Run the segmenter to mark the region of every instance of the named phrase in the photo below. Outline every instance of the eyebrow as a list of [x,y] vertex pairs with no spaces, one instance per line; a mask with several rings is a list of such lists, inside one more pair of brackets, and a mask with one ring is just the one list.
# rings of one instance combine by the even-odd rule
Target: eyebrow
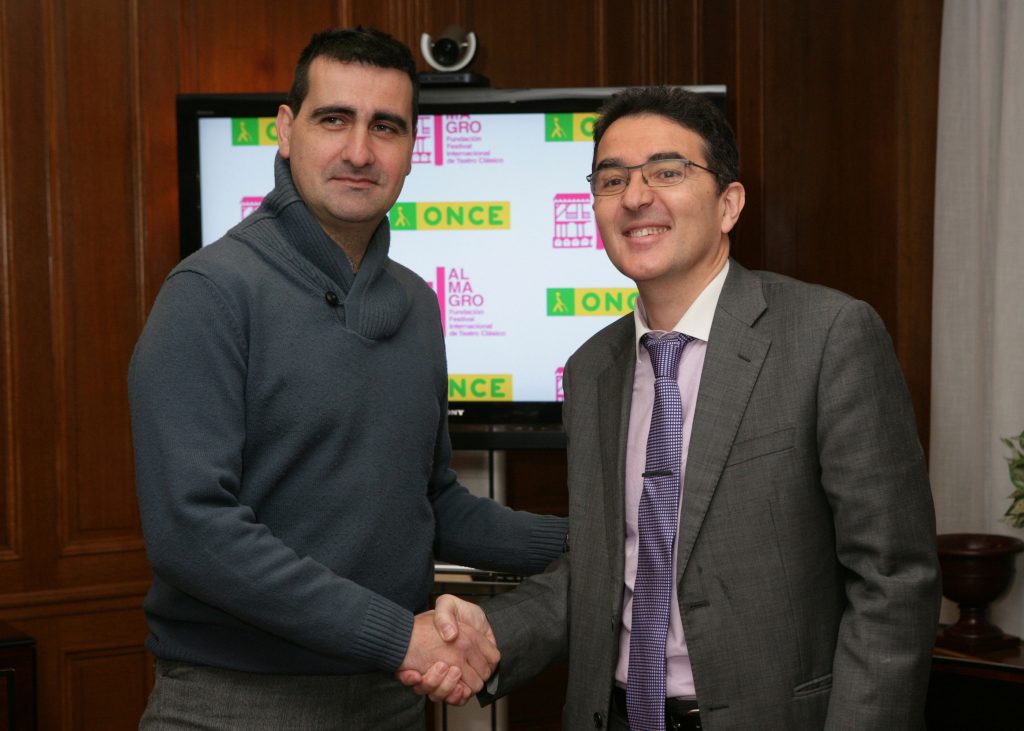
[[[681,159],[689,161],[686,156],[676,151],[664,151],[651,154],[644,163],[669,159]],[[629,167],[619,158],[607,158],[599,162],[594,170],[598,170],[611,167]]]
[[[319,119],[325,116],[330,116],[335,115],[339,116],[358,117],[357,111],[352,107],[336,105],[315,108],[311,113],[311,118],[315,119]],[[379,110],[375,110],[371,116],[372,122],[382,121],[392,123],[404,133],[409,130],[409,121],[401,115]]]

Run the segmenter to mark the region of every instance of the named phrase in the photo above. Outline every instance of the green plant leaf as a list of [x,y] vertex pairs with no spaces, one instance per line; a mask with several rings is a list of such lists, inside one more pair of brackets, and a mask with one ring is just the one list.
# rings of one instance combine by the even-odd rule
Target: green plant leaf
[[1024,466],[1013,466],[1011,465],[1009,469],[1010,481],[1018,491],[1024,491]]
[[1011,451],[1011,455],[1007,458],[1009,479],[1014,487],[1014,491],[1009,497],[1012,501],[1011,505],[1004,515],[1003,520],[1014,527],[1024,528],[1024,430],[1017,437],[999,438]]
[[1024,528],[1024,496],[1014,500],[1010,507],[1004,515],[1003,520],[1010,525],[1017,528]]

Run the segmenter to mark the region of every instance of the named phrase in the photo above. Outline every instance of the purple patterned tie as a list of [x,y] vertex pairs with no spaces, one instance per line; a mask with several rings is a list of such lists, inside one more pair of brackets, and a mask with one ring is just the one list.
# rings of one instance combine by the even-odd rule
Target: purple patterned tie
[[638,515],[639,546],[636,578],[633,593],[627,692],[627,707],[631,731],[664,731],[665,725],[666,673],[666,641],[670,618],[671,598],[675,585],[672,566],[678,518],[681,477],[683,410],[677,379],[678,368],[683,349],[692,337],[675,333],[660,339],[648,333],[640,339],[650,356],[655,376],[655,394]]

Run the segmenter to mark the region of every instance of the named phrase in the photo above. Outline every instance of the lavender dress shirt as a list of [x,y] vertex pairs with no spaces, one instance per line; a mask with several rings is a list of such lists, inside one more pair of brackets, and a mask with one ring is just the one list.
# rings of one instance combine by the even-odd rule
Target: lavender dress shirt
[[[634,313],[637,357],[633,387],[627,441],[625,488],[625,544],[624,595],[619,657],[615,681],[623,688],[627,684],[633,589],[636,576],[638,544],[637,521],[639,502],[643,484],[642,475],[646,459],[647,443],[654,397],[654,376],[648,352],[640,344],[640,339],[646,332],[661,333],[649,329],[642,301],[638,298]],[[683,351],[679,367],[678,378],[684,413],[681,474],[685,474],[687,453],[702,370],[713,317],[729,266],[727,261],[723,268],[701,293],[672,330],[695,338]],[[676,594],[673,595],[666,651],[667,661],[666,696],[673,698],[695,698],[694,682]],[[680,510],[685,506],[685,491],[681,495]],[[677,571],[675,554],[673,560],[673,574]]]

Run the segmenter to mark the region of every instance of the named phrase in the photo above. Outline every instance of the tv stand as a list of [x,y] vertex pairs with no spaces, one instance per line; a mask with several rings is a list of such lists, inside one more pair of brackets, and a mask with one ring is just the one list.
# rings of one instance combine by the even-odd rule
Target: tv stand
[[533,426],[509,425],[459,425],[450,427],[449,432],[453,449],[470,450],[564,450],[567,444],[566,435],[561,426],[548,428]]

